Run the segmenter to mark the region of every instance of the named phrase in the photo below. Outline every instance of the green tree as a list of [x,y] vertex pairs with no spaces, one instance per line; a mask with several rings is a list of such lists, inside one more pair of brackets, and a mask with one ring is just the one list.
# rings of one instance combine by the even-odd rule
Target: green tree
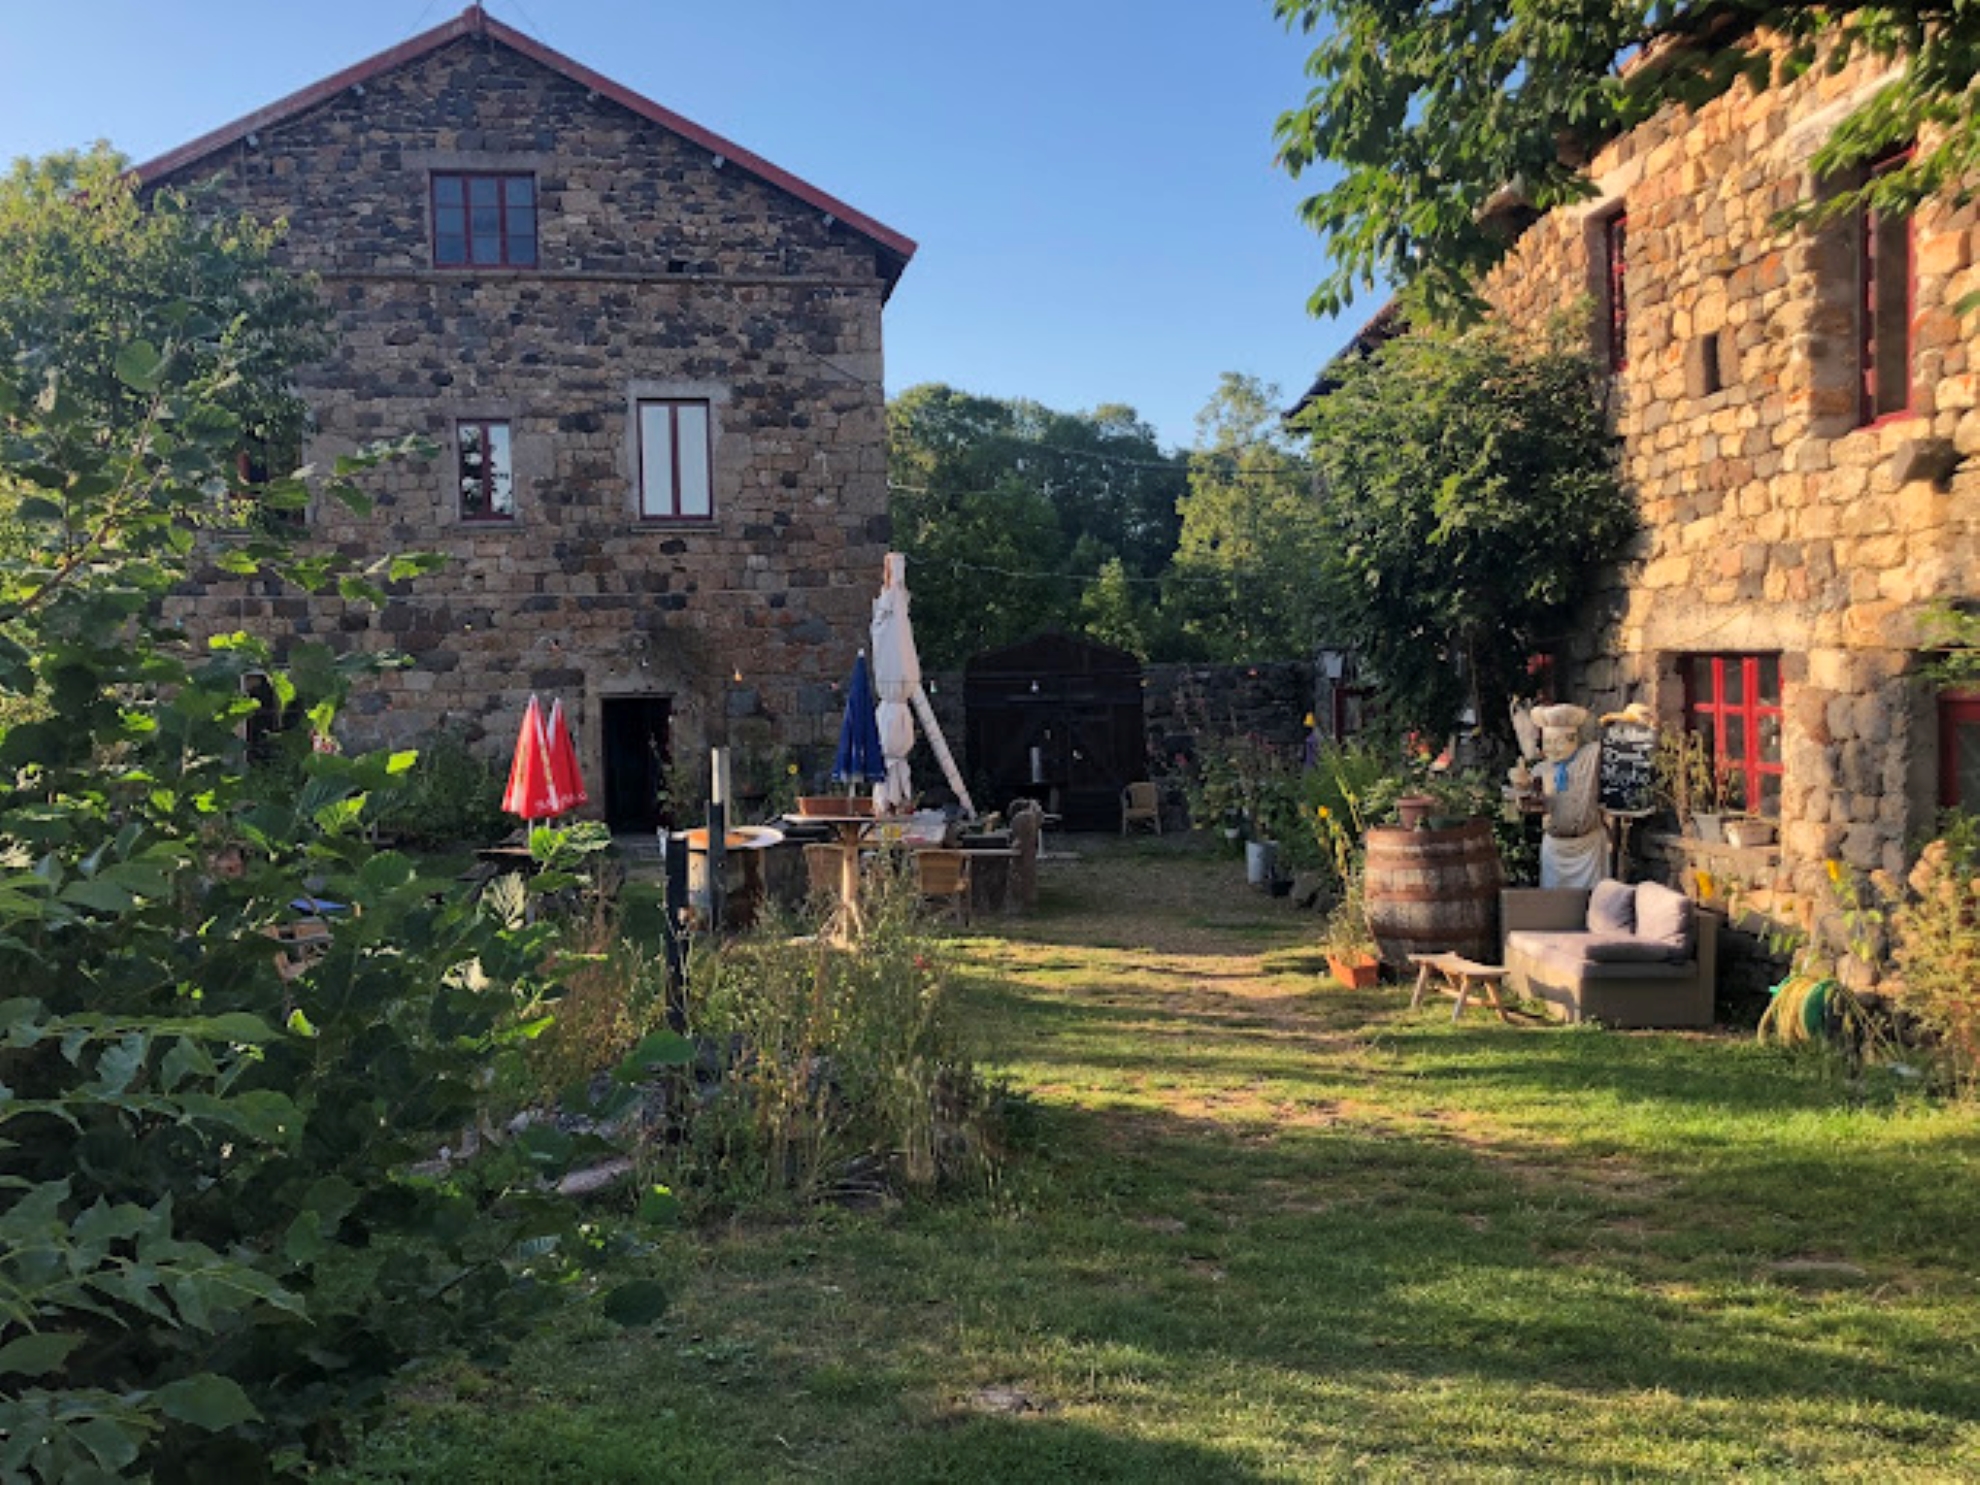
[[1172,576],[1164,589],[1163,608],[1206,658],[1229,662],[1309,656],[1320,639],[1324,607],[1318,579],[1322,530],[1312,468],[1282,421],[1279,389],[1246,376],[1228,372],[1198,418],[1199,444],[1190,457],[1189,491],[1180,504],[1182,524]]
[[142,199],[119,154],[100,143],[90,150],[16,161],[0,183],[0,343],[18,349],[33,380],[56,375],[77,413],[113,434],[132,429],[154,406],[148,395],[119,374],[118,356],[133,339],[170,333],[175,350],[173,384],[236,423],[239,443],[281,451],[297,447],[305,410],[289,381],[294,370],[328,351],[327,312],[310,282],[290,274],[268,272],[269,254],[284,227],[207,209],[198,197],[165,190]]
[[1341,371],[1339,388],[1310,404],[1303,418],[1324,491],[1321,506],[1325,598],[1339,634],[1357,648],[1393,723],[1439,736],[1449,731],[1466,705],[1474,705],[1488,728],[1505,715],[1497,701],[1514,693],[1531,653],[1564,632],[1602,565],[1622,558],[1636,529],[1635,509],[1619,478],[1616,440],[1607,426],[1605,378],[1562,330],[1536,346],[1495,325],[1458,333],[1409,333]]
[[930,383],[907,390],[889,406],[891,509],[896,540],[912,562],[918,642],[929,665],[957,666],[979,650],[1010,644],[1048,628],[1081,629],[1089,593],[1111,561],[1130,582],[1156,577],[1169,563],[1179,525],[1177,501],[1184,488],[1183,462],[1159,450],[1153,431],[1128,408],[1108,404],[1087,415],[1056,412],[1033,401],[984,398]]
[[1312,298],[1316,313],[1338,312],[1363,288],[1386,284],[1403,289],[1419,307],[1438,314],[1475,307],[1477,277],[1502,257],[1511,239],[1484,204],[1509,186],[1540,212],[1587,197],[1594,191],[1581,169],[1603,143],[1670,104],[1696,108],[1740,82],[1761,89],[1864,55],[1901,64],[1899,78],[1840,121],[1812,162],[1819,173],[1838,179],[1895,144],[1922,143],[1906,166],[1823,202],[1823,215],[1852,210],[1867,192],[1879,208],[1906,209],[1949,189],[1963,202],[1980,176],[1980,12],[1959,0],[1911,0],[1892,6],[1820,5],[1807,0],[1629,0],[1601,5],[1569,0],[1397,6],[1378,0],[1273,0],[1275,12],[1290,27],[1320,36],[1306,67],[1314,83],[1302,105],[1281,115],[1276,130],[1283,164],[1297,177],[1316,169],[1324,184],[1300,206],[1302,217],[1324,238],[1332,268]]

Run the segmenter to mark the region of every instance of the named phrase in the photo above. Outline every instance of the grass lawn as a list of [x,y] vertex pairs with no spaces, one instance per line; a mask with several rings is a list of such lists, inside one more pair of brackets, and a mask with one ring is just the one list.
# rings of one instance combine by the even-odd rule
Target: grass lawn
[[342,1481],[1161,1481],[1640,1479],[1980,1479],[1980,1113],[1880,1097],[1861,1107],[1822,1065],[1731,1037],[1508,1027],[1475,1012],[1454,1028],[1447,1001],[1410,1013],[1405,991],[1341,992],[1311,948],[1315,920],[1245,890],[1238,866],[1157,843],[1090,841],[1080,862],[1049,864],[1039,916],[985,925],[965,943],[969,1021],[982,1057],[1036,1104],[1026,1147],[987,1197],[857,1216],[834,1211],[697,1233],[680,1304],[661,1329],[629,1336],[600,1321],[567,1321],[498,1374],[458,1367],[413,1391]]

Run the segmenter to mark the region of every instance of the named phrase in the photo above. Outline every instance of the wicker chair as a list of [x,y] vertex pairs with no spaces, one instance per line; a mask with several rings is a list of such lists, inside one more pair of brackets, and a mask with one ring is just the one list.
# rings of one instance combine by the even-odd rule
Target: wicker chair
[[814,843],[803,846],[804,860],[810,896],[823,898],[836,902],[840,894],[843,855],[841,847],[831,844]]
[[1162,833],[1160,789],[1158,785],[1150,781],[1129,783],[1122,791],[1122,809],[1121,832],[1124,837],[1135,824],[1148,825],[1158,836]]
[[918,891],[924,902],[946,904],[949,912],[961,923],[967,924],[970,919],[969,853],[954,849],[930,848],[916,851],[912,856]]

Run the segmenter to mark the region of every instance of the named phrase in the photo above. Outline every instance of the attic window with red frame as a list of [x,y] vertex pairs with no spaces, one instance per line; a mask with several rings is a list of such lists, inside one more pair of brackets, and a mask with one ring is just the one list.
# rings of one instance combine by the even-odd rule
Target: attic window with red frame
[[433,266],[479,268],[532,267],[537,265],[537,202],[534,179],[530,174],[435,173],[431,176]]
[[[1859,424],[1865,426],[1912,411],[1912,321],[1914,294],[1913,227],[1911,214],[1880,212],[1866,205],[1858,214],[1858,348],[1860,380]],[[1884,156],[1870,165],[1866,178],[1868,183],[1904,166],[1912,155],[1907,147]]]

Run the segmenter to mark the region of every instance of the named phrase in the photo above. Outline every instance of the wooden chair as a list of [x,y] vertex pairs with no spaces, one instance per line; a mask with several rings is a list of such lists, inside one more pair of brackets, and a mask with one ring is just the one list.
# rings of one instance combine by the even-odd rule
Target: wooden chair
[[970,919],[969,853],[952,849],[932,848],[916,851],[912,856],[918,891],[924,902],[945,904],[959,923],[967,924]]
[[842,848],[832,844],[810,843],[803,846],[803,853],[809,894],[813,897],[827,899],[836,903],[841,893]]
[[1157,835],[1162,834],[1160,788],[1155,782],[1143,781],[1128,784],[1122,791],[1122,809],[1121,832],[1124,837],[1135,823],[1149,825]]

